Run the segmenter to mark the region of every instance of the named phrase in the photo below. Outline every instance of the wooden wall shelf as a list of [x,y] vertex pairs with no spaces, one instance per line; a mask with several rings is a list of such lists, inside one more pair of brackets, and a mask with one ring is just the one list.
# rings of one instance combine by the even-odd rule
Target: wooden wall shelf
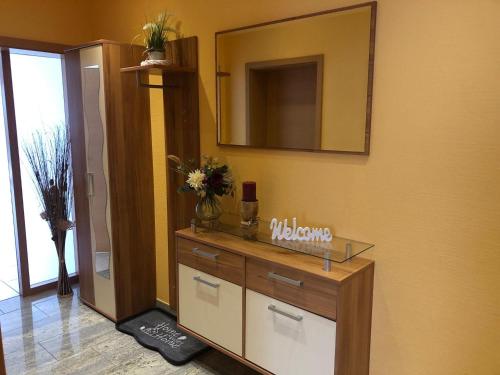
[[[154,74],[163,76],[166,74],[170,75],[179,73],[188,74],[192,74],[197,72],[197,69],[187,66],[172,65],[154,64],[149,65],[125,67],[120,69],[121,73],[135,73],[136,76],[137,86],[140,87],[157,89],[174,88],[178,88],[178,85],[171,85],[164,83],[160,85],[152,84],[147,83],[142,81],[141,77],[141,73],[145,72],[150,74]],[[164,78],[164,82],[166,81]]]
[[151,64],[151,65],[138,66],[134,66],[122,68],[119,70],[123,73],[131,72],[144,71],[158,70],[162,72],[191,73],[196,73],[196,68],[174,65]]
[[[177,78],[168,79],[167,76],[174,76],[178,75],[187,77],[188,76],[197,77],[198,68],[197,41],[197,37],[189,37],[175,40],[168,42],[166,46],[166,52],[172,56],[172,60],[175,64],[166,65],[162,64],[140,65],[135,66],[123,67],[120,70],[121,73],[128,73],[135,72],[138,87],[158,89],[178,88],[181,83],[186,86],[187,82],[179,82]],[[141,72],[162,75],[163,79],[163,84],[159,85],[151,84],[147,83],[147,77],[141,77]],[[191,89],[193,91],[194,85]]]

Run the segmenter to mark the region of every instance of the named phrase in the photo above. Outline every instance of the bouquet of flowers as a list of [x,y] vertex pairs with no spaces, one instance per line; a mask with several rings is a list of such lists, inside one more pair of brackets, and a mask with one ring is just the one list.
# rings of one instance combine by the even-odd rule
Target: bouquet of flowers
[[185,183],[177,189],[180,192],[193,192],[200,198],[196,207],[196,212],[199,218],[203,220],[216,220],[222,212],[218,198],[227,195],[234,196],[234,180],[230,169],[227,165],[219,163],[217,159],[209,156],[203,156],[203,165],[199,168],[192,167],[192,163],[183,163],[177,156],[169,155],[168,158],[176,163],[176,171],[186,177]]

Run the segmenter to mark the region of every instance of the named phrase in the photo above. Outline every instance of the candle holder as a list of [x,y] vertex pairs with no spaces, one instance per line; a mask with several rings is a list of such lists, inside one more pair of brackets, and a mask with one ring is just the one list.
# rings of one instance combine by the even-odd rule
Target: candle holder
[[241,201],[240,212],[241,220],[240,224],[243,231],[243,238],[251,240],[255,240],[257,235],[258,229],[258,207],[259,209],[258,201],[254,201],[250,202],[246,201]]

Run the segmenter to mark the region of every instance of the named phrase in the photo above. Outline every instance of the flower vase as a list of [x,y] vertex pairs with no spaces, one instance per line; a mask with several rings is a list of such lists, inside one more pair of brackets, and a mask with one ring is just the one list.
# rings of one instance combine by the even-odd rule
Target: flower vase
[[200,197],[196,205],[195,211],[198,218],[203,222],[208,223],[209,227],[214,227],[218,222],[218,220],[222,213],[222,210],[218,198],[214,196],[208,196]]
[[66,265],[65,260],[65,248],[66,230],[57,230],[57,235],[52,238],[54,242],[58,256],[59,261],[59,265],[57,287],[57,295],[61,297],[69,297],[73,295],[73,291],[70,283]]

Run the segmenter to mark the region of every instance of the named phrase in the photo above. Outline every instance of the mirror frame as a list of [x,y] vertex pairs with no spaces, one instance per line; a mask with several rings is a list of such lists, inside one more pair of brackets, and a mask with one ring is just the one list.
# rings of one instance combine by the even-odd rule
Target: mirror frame
[[[377,10],[377,1],[373,1],[312,13],[265,22],[215,32],[215,81],[216,103],[216,138],[217,146],[257,149],[264,149],[288,151],[294,151],[347,154],[360,155],[369,155],[370,151],[370,140],[371,128],[372,106],[374,67],[375,49],[375,38]],[[218,37],[225,34],[237,31],[245,30],[279,23],[283,23],[296,20],[356,9],[363,7],[371,7],[369,52],[368,71],[367,101],[366,106],[365,138],[364,151],[325,150],[277,147],[263,147],[248,145],[241,145],[221,143],[220,138],[220,102],[219,77],[225,74],[219,71],[218,66],[219,66],[217,46]]]

